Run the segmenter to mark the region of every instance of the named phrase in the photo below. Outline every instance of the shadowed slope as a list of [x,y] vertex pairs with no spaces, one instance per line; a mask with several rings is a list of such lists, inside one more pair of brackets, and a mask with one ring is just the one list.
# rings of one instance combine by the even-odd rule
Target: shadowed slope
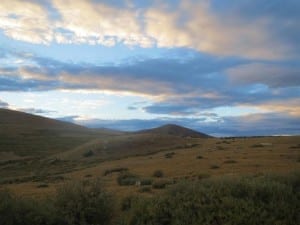
[[180,126],[173,124],[168,124],[163,126],[151,129],[143,130],[136,133],[149,133],[163,135],[170,135],[184,137],[203,138],[205,138],[212,137],[208,135],[197,131]]
[[109,131],[94,130],[70,123],[60,121],[30,114],[6,109],[0,109],[0,152],[8,152],[18,156],[37,156],[48,155],[70,149],[82,144],[100,135],[112,135]]

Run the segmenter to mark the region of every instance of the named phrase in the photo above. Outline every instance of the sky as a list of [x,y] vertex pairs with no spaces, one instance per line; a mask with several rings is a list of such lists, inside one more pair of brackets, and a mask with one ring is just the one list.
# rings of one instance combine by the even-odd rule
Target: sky
[[130,131],[154,127],[169,123],[174,123],[216,136],[277,135],[291,135],[300,134],[300,0],[292,0],[155,0],[0,0],[0,107],[17,110],[71,122],[94,128],[103,127]]

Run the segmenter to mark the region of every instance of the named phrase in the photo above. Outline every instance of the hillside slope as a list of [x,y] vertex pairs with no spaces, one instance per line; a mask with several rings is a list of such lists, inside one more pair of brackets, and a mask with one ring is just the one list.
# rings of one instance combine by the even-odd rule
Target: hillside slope
[[150,133],[160,135],[170,135],[184,137],[202,138],[206,138],[210,137],[209,135],[187,128],[173,124],[168,124],[163,126],[151,129],[143,130],[136,133]]
[[5,109],[0,109],[0,153],[12,156],[30,156],[32,157],[48,155],[59,152],[68,150],[91,140],[99,136],[112,135],[109,131],[94,130],[70,123],[60,121],[43,117],[21,112]]

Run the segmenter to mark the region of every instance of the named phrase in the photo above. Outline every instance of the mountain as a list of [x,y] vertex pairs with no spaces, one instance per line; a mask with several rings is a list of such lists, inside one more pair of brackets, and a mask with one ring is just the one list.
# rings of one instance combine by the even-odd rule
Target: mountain
[[10,160],[22,158],[31,158],[58,157],[66,160],[95,159],[102,159],[102,160],[122,157],[134,155],[141,155],[176,148],[183,148],[198,141],[187,140],[186,137],[201,138],[206,138],[210,136],[184,127],[171,124],[156,128],[135,132],[124,132],[102,128],[103,129],[92,129],[70,123],[16,111],[5,109],[0,109],[0,161]]
[[168,124],[156,128],[144,130],[137,132],[138,133],[149,133],[163,135],[168,135],[184,137],[203,138],[207,138],[212,137],[208,135],[191,129],[173,124]]
[[9,155],[24,156],[43,156],[68,150],[85,143],[99,136],[114,135],[109,130],[94,130],[81,126],[70,123],[47,118],[26,113],[7,109],[0,109],[0,153],[9,153]]

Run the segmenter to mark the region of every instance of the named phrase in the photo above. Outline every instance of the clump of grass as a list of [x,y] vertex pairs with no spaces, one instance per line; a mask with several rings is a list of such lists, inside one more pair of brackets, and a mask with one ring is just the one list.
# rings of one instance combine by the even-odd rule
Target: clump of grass
[[43,183],[36,186],[38,188],[45,188],[49,187],[49,185],[45,183]]
[[202,159],[205,158],[201,155],[199,155],[195,158],[200,159]]
[[106,169],[103,174],[105,176],[106,176],[112,173],[115,173],[128,171],[128,168],[122,167],[116,167],[118,168]]
[[225,160],[224,163],[227,164],[233,164],[238,162],[236,160],[228,159],[230,160]]
[[165,154],[165,158],[171,158],[176,154],[174,152],[170,152]]
[[260,148],[265,146],[262,144],[255,144],[250,147],[255,148]]
[[145,187],[141,187],[139,190],[140,193],[150,193],[152,191],[151,187],[147,186],[143,186]]
[[128,172],[122,172],[122,174],[121,172],[117,178],[117,180],[118,184],[122,186],[126,186],[135,185],[138,180],[138,176]]
[[121,204],[121,209],[122,211],[126,211],[130,210],[135,203],[138,199],[138,197],[137,196],[129,195],[122,199]]
[[153,180],[149,178],[143,178],[145,179],[141,179],[140,184],[140,185],[144,186],[147,185],[151,185],[153,182]]
[[219,169],[221,167],[217,165],[212,165],[211,164],[210,169]]
[[172,183],[168,180],[162,179],[163,180],[158,180],[154,182],[153,181],[152,188],[157,189],[162,189],[166,188],[167,184],[168,185]]
[[164,174],[162,170],[157,170],[153,172],[153,177],[155,177],[160,178],[164,176]]
[[91,150],[88,151],[83,153],[83,157],[90,157],[94,156],[95,153]]
[[204,173],[200,173],[202,174],[198,174],[197,178],[200,180],[209,178],[210,176],[211,175]]
[[292,149],[296,149],[300,148],[300,144],[295,144],[297,145],[295,145],[288,147]]

